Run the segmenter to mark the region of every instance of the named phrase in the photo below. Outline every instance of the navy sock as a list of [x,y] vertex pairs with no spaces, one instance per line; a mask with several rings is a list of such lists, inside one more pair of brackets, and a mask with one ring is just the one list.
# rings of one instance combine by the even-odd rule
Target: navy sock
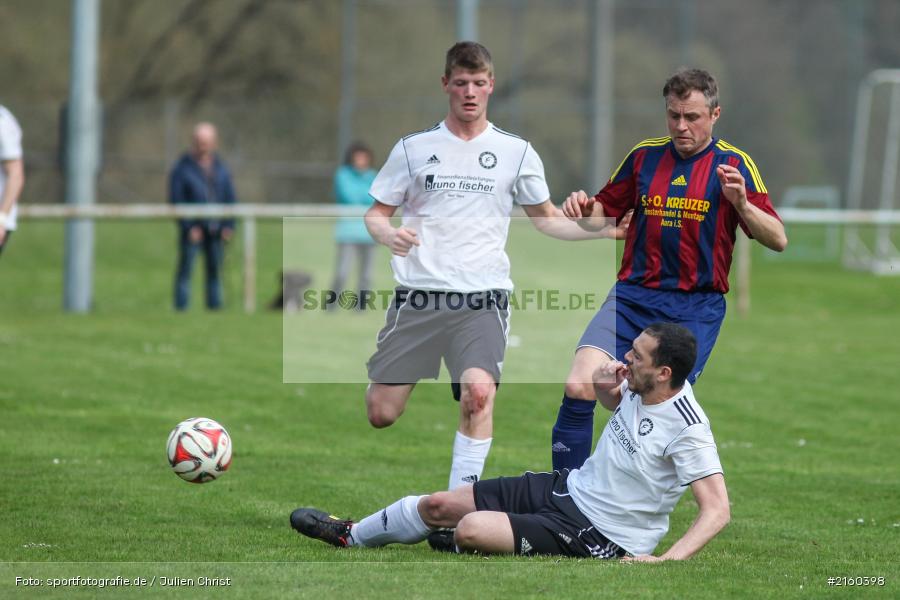
[[590,455],[593,432],[593,417],[596,400],[584,400],[571,398],[564,395],[552,433],[552,461],[554,470],[580,468]]

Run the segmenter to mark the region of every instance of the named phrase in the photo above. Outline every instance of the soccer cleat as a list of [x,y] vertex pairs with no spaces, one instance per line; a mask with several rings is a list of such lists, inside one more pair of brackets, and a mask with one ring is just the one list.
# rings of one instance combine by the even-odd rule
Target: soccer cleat
[[292,528],[305,536],[317,539],[335,546],[344,548],[350,546],[349,539],[351,528],[354,523],[352,520],[341,520],[322,511],[312,508],[298,508],[292,512],[290,519]]
[[426,539],[430,547],[435,551],[444,552],[457,553],[457,548],[454,539],[454,529],[439,529],[429,533]]

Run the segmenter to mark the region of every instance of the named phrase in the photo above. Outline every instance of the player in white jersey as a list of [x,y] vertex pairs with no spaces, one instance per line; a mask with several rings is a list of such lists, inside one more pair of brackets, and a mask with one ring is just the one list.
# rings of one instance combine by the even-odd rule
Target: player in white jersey
[[[394,147],[369,190],[374,202],[364,218],[372,238],[390,248],[394,255],[391,263],[398,286],[368,366],[367,412],[370,423],[379,428],[393,424],[402,413],[414,386],[422,378],[437,378],[442,358],[450,371],[454,396],[460,403],[460,421],[454,444],[449,489],[479,480],[492,439],[492,407],[502,367],[509,328],[508,293],[513,289],[505,247],[513,203],[520,204],[539,230],[562,239],[583,239],[583,231],[571,226],[551,201],[540,157],[526,140],[497,128],[487,120],[487,105],[494,86],[492,61],[488,50],[475,42],[459,42],[448,51],[442,85],[450,100],[447,118],[430,129],[404,137]],[[608,228],[594,237],[621,237],[623,229]],[[394,227],[389,220],[403,206],[402,226]]]
[[0,254],[16,227],[17,223],[17,211],[16,204],[24,184],[25,179],[22,155],[22,131],[11,111],[0,105]]
[[[294,510],[290,524],[302,534],[339,546],[379,546],[391,543],[417,543],[427,537],[435,549],[489,553],[554,554],[577,557],[618,558],[651,561],[689,558],[709,542],[730,520],[730,507],[721,467],[707,417],[694,398],[687,379],[696,357],[696,340],[689,330],[676,324],[657,323],[645,328],[625,357],[628,364],[611,362],[595,372],[594,385],[602,405],[614,411],[593,453],[581,469],[526,474],[521,477],[490,479],[449,491],[423,496],[408,496],[358,522],[342,520],[310,507]],[[683,536],[659,557],[651,554],[668,529],[668,516],[689,485],[699,506],[699,515]],[[455,526],[455,533],[436,529]]]

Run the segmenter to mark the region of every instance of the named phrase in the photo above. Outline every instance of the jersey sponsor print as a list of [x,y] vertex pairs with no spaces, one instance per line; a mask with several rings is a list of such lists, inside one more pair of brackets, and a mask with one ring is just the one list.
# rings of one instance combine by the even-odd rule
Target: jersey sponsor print
[[727,164],[737,168],[745,178],[748,201],[765,212],[778,218],[756,165],[746,153],[722,140],[714,138],[706,150],[686,159],[678,155],[669,137],[645,139],[635,146],[615,171],[609,181],[595,197],[601,203],[607,216],[619,219],[630,209],[634,209],[634,215],[627,233],[619,280],[654,289],[691,291],[714,291],[726,293],[737,226],[750,236],[749,230],[732,205],[724,196],[716,171],[719,165]]

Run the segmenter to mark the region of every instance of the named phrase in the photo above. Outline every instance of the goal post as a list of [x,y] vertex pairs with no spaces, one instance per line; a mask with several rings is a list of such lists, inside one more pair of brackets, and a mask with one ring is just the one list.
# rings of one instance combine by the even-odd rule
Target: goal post
[[[898,164],[900,160],[900,69],[880,69],[872,72],[864,79],[859,88],[850,163],[847,193],[847,208],[851,211],[874,211],[887,213],[897,208],[897,186]],[[900,274],[900,253],[891,238],[892,229],[897,224],[888,219],[876,221],[874,235],[865,236],[856,223],[850,223],[845,233],[843,263],[847,268],[867,270],[877,274]],[[884,147],[877,193],[867,193],[867,188],[876,187],[873,182],[867,182],[866,169],[870,152],[870,138],[873,131],[884,131]],[[887,93],[887,112],[886,125],[879,119],[873,120],[872,115],[875,108],[878,92]]]

